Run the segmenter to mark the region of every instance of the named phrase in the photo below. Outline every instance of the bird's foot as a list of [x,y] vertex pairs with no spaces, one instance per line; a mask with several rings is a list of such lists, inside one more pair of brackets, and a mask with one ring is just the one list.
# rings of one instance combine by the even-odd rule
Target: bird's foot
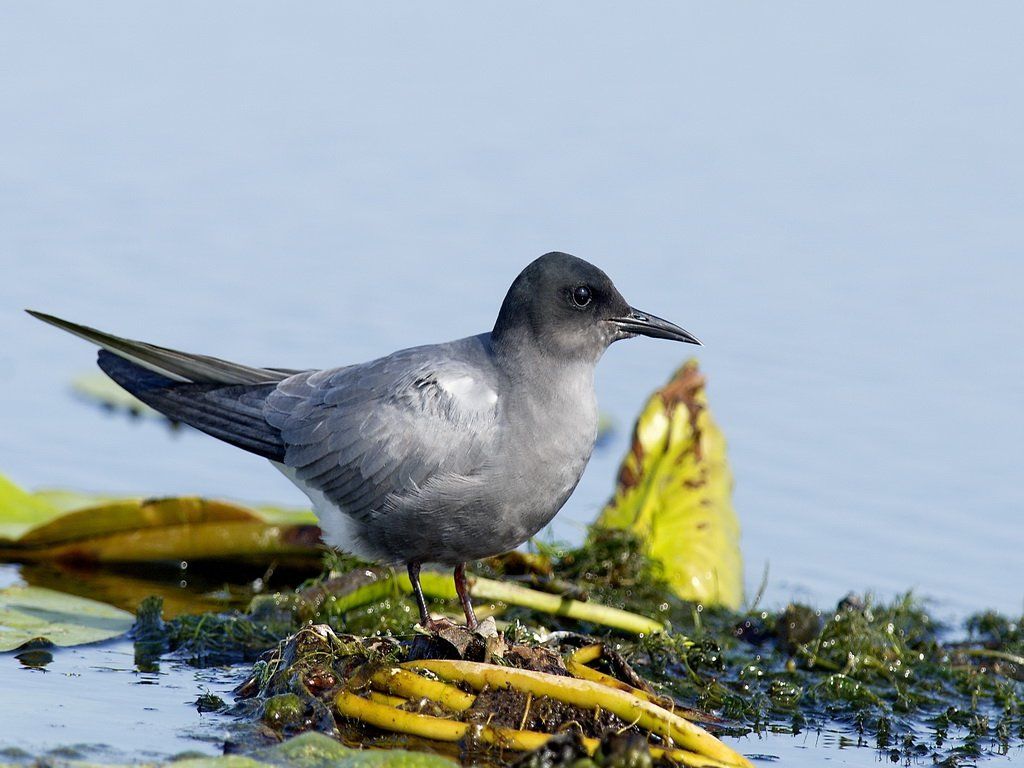
[[501,656],[504,645],[493,618],[488,617],[473,630],[461,623],[445,618],[431,618],[418,624],[417,629],[420,633],[414,641],[409,658],[450,658],[474,661],[487,661],[494,655]]
[[453,631],[465,631],[466,627],[450,619],[444,617],[438,618],[431,617],[425,622],[421,621],[416,625],[429,634],[436,634],[434,635],[449,633]]
[[417,627],[430,634],[436,634],[454,631],[475,634],[485,637],[489,637],[498,633],[494,619],[490,617],[474,625],[464,624],[446,617],[428,619],[425,625],[422,621],[417,623]]

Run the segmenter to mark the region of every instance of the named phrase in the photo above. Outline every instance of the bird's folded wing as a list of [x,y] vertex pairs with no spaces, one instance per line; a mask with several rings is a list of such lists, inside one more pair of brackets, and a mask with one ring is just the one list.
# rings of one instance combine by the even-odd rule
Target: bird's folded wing
[[364,521],[384,511],[388,498],[418,493],[431,479],[473,476],[491,454],[496,435],[497,389],[479,371],[453,360],[434,360],[411,349],[364,365],[299,374],[281,383],[267,398],[263,416],[279,431],[286,448],[283,463],[299,482],[318,491],[350,517]]

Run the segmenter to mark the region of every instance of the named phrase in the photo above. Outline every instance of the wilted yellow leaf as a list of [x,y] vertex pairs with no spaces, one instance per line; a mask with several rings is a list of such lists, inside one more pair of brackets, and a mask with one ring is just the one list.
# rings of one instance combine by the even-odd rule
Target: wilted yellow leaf
[[669,383],[650,398],[636,424],[631,449],[623,461],[614,497],[598,518],[597,527],[633,529],[640,536],[649,557],[661,565],[664,576],[681,599],[738,609],[743,599],[742,557],[739,547],[739,523],[731,501],[732,477],[727,461],[724,437],[712,418],[704,391],[704,380],[694,359],[678,370]]
[[25,491],[0,474],[0,540],[16,538],[33,526],[47,521],[59,515],[61,511],[47,500]]
[[155,499],[105,499],[50,491],[30,495],[0,476],[0,559],[22,560],[64,560],[80,562],[143,562],[147,561],[237,558],[318,558],[317,543],[320,534],[312,511],[246,507],[226,502],[190,497]]

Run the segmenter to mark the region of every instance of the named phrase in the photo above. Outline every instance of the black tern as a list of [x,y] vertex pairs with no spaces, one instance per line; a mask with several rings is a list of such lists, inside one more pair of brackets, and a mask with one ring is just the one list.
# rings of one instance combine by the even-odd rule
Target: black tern
[[366,363],[320,370],[293,370],[247,366],[208,356],[181,352],[119,337],[31,310],[30,315],[99,345],[99,367],[125,390],[169,417],[269,460],[309,497],[318,515],[325,544],[379,563],[407,566],[423,627],[433,627],[419,581],[421,563],[453,566],[456,589],[470,629],[477,627],[465,575],[465,562],[504,553],[524,543],[552,519],[575,489],[595,445],[598,418],[593,371],[610,343],[639,335],[698,344],[698,339],[678,326],[630,306],[602,270],[572,255],[553,251],[535,260],[511,284],[492,331],[441,344],[405,349]]

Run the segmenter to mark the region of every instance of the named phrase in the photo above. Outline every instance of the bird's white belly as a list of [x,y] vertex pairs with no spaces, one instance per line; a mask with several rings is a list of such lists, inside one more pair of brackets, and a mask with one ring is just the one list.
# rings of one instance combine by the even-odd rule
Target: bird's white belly
[[308,497],[318,518],[322,541],[332,548],[346,552],[369,561],[382,560],[381,553],[364,538],[365,529],[360,524],[327,498],[323,492],[298,478],[294,469],[278,462],[270,462]]

